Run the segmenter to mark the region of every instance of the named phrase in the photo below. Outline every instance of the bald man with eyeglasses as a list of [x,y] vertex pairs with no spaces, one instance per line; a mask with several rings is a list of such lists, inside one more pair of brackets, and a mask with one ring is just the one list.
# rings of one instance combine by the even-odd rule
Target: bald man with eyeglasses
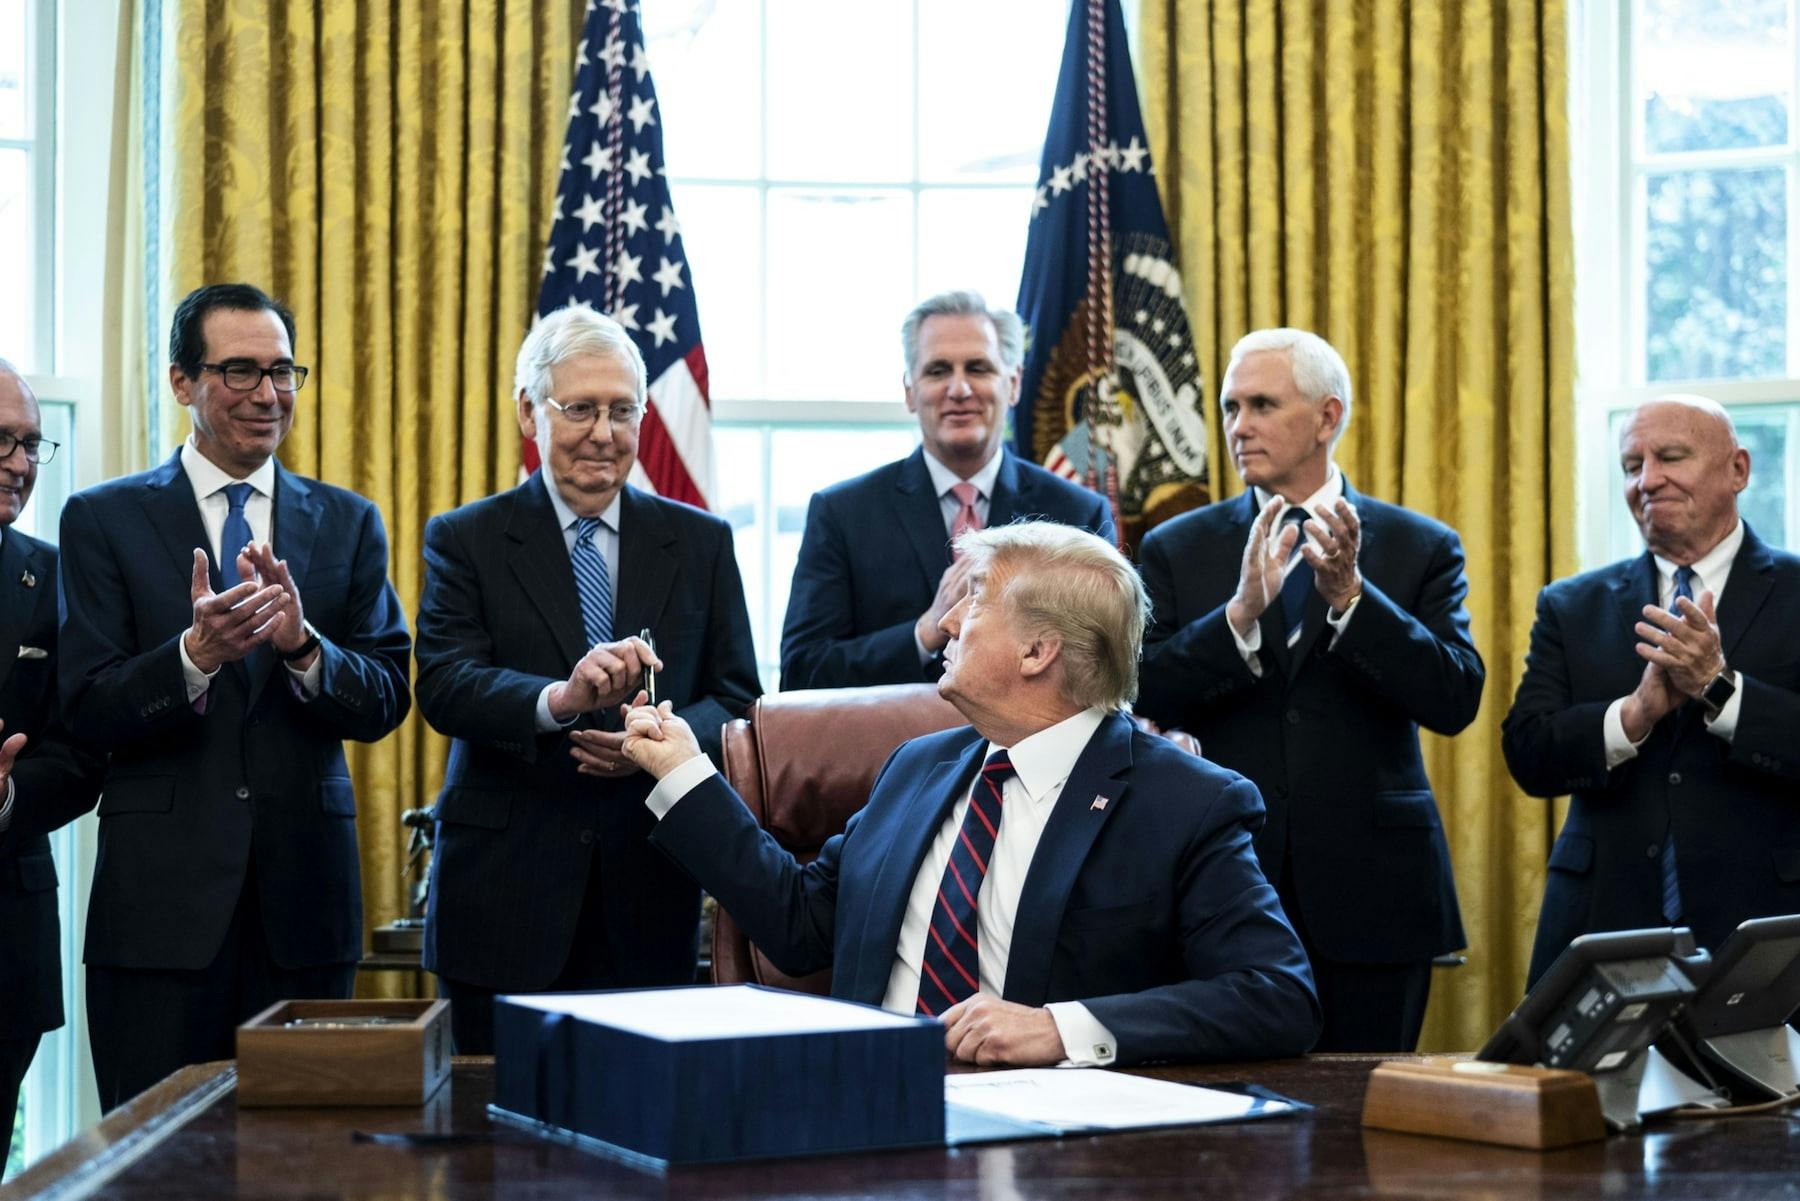
[[11,1132],[20,1085],[43,1033],[61,1026],[64,1020],[56,871],[47,835],[92,807],[99,785],[99,761],[71,744],[57,714],[55,690],[57,652],[56,547],[12,528],[31,495],[41,463],[51,460],[58,444],[42,437],[41,410],[30,387],[14,366],[0,359],[0,739],[0,912],[0,1131]]
[[380,740],[408,713],[410,636],[387,573],[387,538],[377,507],[353,492],[289,472],[274,456],[290,427],[307,370],[293,361],[293,314],[256,287],[228,284],[202,286],[178,304],[171,327],[170,386],[193,420],[193,435],[161,466],[77,493],[63,512],[61,699],[75,737],[107,754],[97,861],[85,945],[90,1033],[101,1103],[111,1110],[182,1065],[233,1056],[235,1026],[278,999],[350,996],[363,939],[356,806],[342,743]]

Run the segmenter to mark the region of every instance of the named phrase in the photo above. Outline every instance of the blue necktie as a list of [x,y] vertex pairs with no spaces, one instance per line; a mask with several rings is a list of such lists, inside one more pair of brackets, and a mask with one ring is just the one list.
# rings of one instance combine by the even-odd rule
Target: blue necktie
[[245,515],[245,505],[253,490],[252,484],[237,481],[224,487],[229,507],[222,529],[219,562],[220,574],[225,589],[229,589],[240,582],[237,560],[239,552],[252,541],[252,533]]
[[[1683,912],[1676,862],[1675,844],[1671,827],[1665,838],[1660,861],[1663,916],[1670,925],[1680,924]],[[1684,598],[1692,601],[1694,597],[1692,584],[1695,574],[1691,566],[1678,566],[1674,574],[1675,587],[1670,609],[1675,610],[1675,601]]]
[[1300,639],[1308,594],[1313,590],[1315,574],[1311,565],[1302,558],[1295,562],[1306,539],[1303,524],[1310,516],[1306,509],[1295,505],[1284,513],[1278,536],[1290,525],[1300,530],[1288,559],[1292,565],[1281,588],[1281,605],[1287,645],[1292,648]]
[[916,1004],[919,1013],[934,1017],[979,991],[978,898],[992,855],[1002,814],[1004,782],[1015,774],[1006,750],[995,750],[987,759],[971,790],[970,801],[937,893],[921,964],[919,993]]
[[599,518],[577,518],[575,541],[570,555],[583,615],[586,637],[591,647],[611,640],[613,611],[611,582],[605,559],[594,543],[594,536],[602,524]]

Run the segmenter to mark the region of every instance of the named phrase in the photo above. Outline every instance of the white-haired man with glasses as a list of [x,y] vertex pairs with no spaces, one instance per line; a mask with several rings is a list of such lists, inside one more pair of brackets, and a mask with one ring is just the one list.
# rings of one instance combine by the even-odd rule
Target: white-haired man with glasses
[[40,464],[52,459],[58,444],[42,437],[41,412],[32,390],[14,366],[0,359],[0,738],[0,924],[0,1130],[11,1131],[20,1085],[42,1035],[64,1022],[56,873],[47,834],[91,808],[99,785],[99,761],[73,747],[58,718],[55,690],[57,652],[56,547],[12,528],[30,497]]
[[79,741],[107,754],[97,859],[86,939],[90,1033],[101,1103],[110,1110],[182,1065],[233,1056],[235,1026],[279,998],[350,996],[363,942],[354,795],[342,743],[380,740],[407,714],[409,634],[387,571],[387,541],[379,511],[363,496],[286,470],[274,455],[289,429],[306,370],[293,361],[293,314],[253,285],[201,286],[177,304],[170,334],[170,386],[192,418],[192,435],[159,467],[90,488],[70,498],[61,522],[62,658],[58,677],[64,714]]
[[417,623],[418,703],[429,724],[454,740],[441,794],[423,958],[452,1007],[453,1034],[459,1054],[491,1053],[494,993],[692,983],[700,896],[694,883],[646,840],[654,822],[642,802],[654,782],[625,757],[618,707],[654,674],[657,694],[686,716],[716,756],[721,725],[743,713],[759,691],[750,628],[729,525],[715,516],[629,485],[645,408],[645,366],[640,352],[617,322],[581,307],[541,317],[518,351],[513,401],[521,433],[537,445],[543,467],[520,486],[431,519],[426,532],[426,579]]

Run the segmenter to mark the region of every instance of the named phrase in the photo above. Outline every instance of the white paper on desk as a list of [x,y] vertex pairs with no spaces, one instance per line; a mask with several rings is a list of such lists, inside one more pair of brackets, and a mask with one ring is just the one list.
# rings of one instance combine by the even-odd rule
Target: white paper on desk
[[1063,1130],[1113,1130],[1229,1121],[1255,1114],[1260,1117],[1292,1109],[1286,1103],[1174,1082],[1097,1069],[1050,1069],[1024,1069],[954,1075],[945,1078],[947,1103],[1002,1117]]
[[506,998],[514,1003],[572,1016],[667,1041],[701,1040],[898,1027],[917,1024],[919,1019],[892,1014],[877,1008],[819,996],[745,986],[650,989],[584,994],[513,995]]

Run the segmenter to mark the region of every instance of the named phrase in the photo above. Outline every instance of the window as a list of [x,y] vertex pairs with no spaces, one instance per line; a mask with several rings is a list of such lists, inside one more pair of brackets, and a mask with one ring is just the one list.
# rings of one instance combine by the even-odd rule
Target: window
[[54,32],[48,8],[30,0],[0,0],[0,263],[6,263],[8,287],[0,288],[0,354],[28,372],[50,368],[52,241],[47,200],[52,194],[54,161],[52,140]]
[[1791,498],[1800,497],[1800,442],[1789,435],[1800,419],[1800,275],[1793,270],[1800,145],[1797,130],[1795,17],[1787,0],[1742,0],[1723,6],[1703,0],[1586,0],[1570,9],[1576,220],[1579,403],[1583,474],[1582,553],[1589,565],[1637,553],[1642,547],[1620,501],[1617,437],[1624,412],[1646,398],[1674,391],[1701,392],[1727,405],[1752,456],[1752,478],[1740,510],[1759,535],[1776,545],[1800,545]]
[[775,687],[781,622],[811,492],[906,454],[917,441],[916,426],[901,405],[900,320],[920,297],[952,287],[975,287],[993,304],[1010,307],[1017,296],[1037,168],[1060,63],[1069,0],[903,0],[894,4],[849,6],[824,0],[671,0],[642,10],[663,130],[668,174],[693,276],[710,372],[721,511],[733,524],[765,685]]

